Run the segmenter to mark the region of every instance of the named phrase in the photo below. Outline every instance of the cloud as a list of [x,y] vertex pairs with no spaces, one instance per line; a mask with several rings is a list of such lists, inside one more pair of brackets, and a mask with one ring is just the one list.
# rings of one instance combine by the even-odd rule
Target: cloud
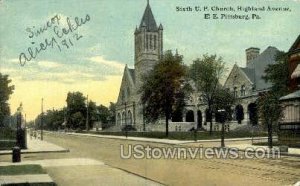
[[106,66],[112,67],[118,70],[123,70],[124,68],[124,64],[120,63],[116,61],[112,61],[104,59],[104,57],[102,56],[95,56],[87,59],[98,64]]
[[55,68],[63,66],[62,65],[62,64],[57,62],[51,61],[39,61],[38,64],[39,66],[49,68]]
[[9,73],[16,72],[16,69],[10,68],[2,68],[1,67],[0,72],[5,73]]

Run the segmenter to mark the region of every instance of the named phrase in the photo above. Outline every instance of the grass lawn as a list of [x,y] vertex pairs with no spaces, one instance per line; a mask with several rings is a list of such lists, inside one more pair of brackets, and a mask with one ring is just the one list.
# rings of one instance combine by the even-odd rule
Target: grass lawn
[[16,141],[12,140],[11,140],[0,140],[0,150],[11,150],[13,146],[14,147],[16,143]]
[[[186,140],[195,140],[195,138],[198,140],[219,139],[220,139],[221,135],[221,132],[213,132],[211,136],[208,131],[198,131],[195,135],[195,132],[191,131],[193,132],[169,132],[169,136],[167,137],[165,136],[165,132],[128,132],[128,136],[135,137],[141,137],[154,138],[165,139]],[[231,131],[225,133],[225,139],[228,138],[235,138],[250,137],[254,136],[255,137],[263,137],[267,136],[267,132],[256,132],[252,133],[249,131],[242,131],[244,132],[238,131]],[[125,132],[103,132],[99,131],[97,132],[93,131],[89,131],[89,133],[93,134],[106,135],[125,136]],[[87,132],[81,131],[81,133],[85,133]]]
[[13,165],[11,166],[0,166],[0,175],[16,175],[33,174],[44,174],[46,173],[43,168],[39,165]]
[[[46,174],[46,172],[40,165],[36,165],[32,164],[33,165],[20,165],[4,166],[0,166],[0,176],[12,176],[17,175],[42,174]],[[47,182],[43,183],[25,183],[3,184],[3,186],[56,186],[56,184],[52,182],[48,183]]]

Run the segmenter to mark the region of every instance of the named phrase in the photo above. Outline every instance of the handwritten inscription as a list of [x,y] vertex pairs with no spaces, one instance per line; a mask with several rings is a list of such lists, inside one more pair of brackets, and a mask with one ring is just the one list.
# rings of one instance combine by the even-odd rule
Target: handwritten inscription
[[63,24],[61,16],[57,15],[53,16],[51,19],[46,22],[46,24],[41,27],[37,28],[34,26],[30,28],[25,28],[28,33],[28,38],[33,39],[40,37],[47,32],[53,33],[53,37],[43,39],[43,42],[35,43],[37,42],[33,41],[31,43],[32,46],[28,47],[26,52],[20,53],[19,58],[19,62],[22,67],[28,62],[36,58],[41,51],[46,51],[49,47],[53,48],[55,47],[61,52],[64,48],[68,49],[73,46],[76,41],[80,40],[84,36],[76,32],[79,28],[85,24],[90,21],[90,17],[88,13],[84,18],[80,18],[76,17],[72,21],[68,16],[65,21],[66,25]]

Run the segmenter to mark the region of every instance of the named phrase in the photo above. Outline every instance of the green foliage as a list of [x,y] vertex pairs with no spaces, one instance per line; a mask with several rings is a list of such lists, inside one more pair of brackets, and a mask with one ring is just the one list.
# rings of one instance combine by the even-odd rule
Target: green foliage
[[278,120],[282,117],[282,107],[281,109],[279,98],[288,93],[289,75],[288,64],[288,60],[287,55],[283,52],[278,52],[276,59],[276,63],[268,66],[265,71],[266,75],[263,77],[267,83],[268,82],[272,83],[271,89],[268,93],[264,93],[259,97],[258,101],[259,113],[259,117],[261,118],[263,126],[268,129],[268,136],[269,146],[272,147],[272,137],[273,129],[276,129]]
[[[63,128],[63,126],[62,125],[65,119],[65,115],[66,109],[64,108],[65,109],[57,110],[47,110],[46,113],[43,114],[43,118],[42,117],[42,116],[40,113],[38,116],[35,120],[35,122],[37,129],[40,129],[41,127],[41,120],[42,118],[43,120],[43,129],[52,130],[57,130]],[[30,125],[32,126],[33,124],[31,123]],[[27,125],[28,127],[28,124]]]
[[[81,92],[69,92],[67,95],[67,100],[66,98],[67,106],[67,111],[66,115],[67,119],[67,127],[70,128],[76,129],[79,128],[84,129],[85,127],[85,120],[87,111],[86,106],[86,99]],[[91,104],[91,108],[93,106],[92,102]]]
[[[83,96],[82,92],[69,92],[67,96],[66,103],[67,101],[67,107],[59,110],[49,110],[43,114],[43,128],[49,130],[54,130],[63,129],[66,127],[72,129],[86,129],[86,125],[87,111],[86,102],[87,98]],[[89,128],[93,127],[94,122],[101,121],[107,128],[109,120],[114,119],[115,109],[115,104],[111,103],[109,109],[103,105],[96,106],[96,103],[89,99],[88,106],[88,114]],[[41,129],[41,119],[42,115],[41,114],[36,118],[35,122],[37,129]],[[31,123],[32,128],[34,123]],[[62,124],[67,124],[65,125]]]
[[224,109],[226,113],[225,118],[227,120],[231,120],[232,115],[231,106],[235,104],[236,99],[233,94],[229,90],[221,88],[219,88],[216,90],[216,94],[215,94],[212,106],[212,109],[215,113],[217,110]]
[[196,59],[190,67],[189,76],[195,83],[197,90],[203,94],[204,102],[205,100],[208,104],[209,103],[213,100],[217,90],[219,86],[219,82],[223,75],[226,70],[225,65],[222,58],[215,55],[210,55],[210,56],[206,54],[200,59],[201,58]]
[[14,86],[9,84],[12,82],[10,81],[12,80],[8,79],[8,75],[2,75],[0,72],[0,126],[3,126],[4,124],[4,118],[10,115],[10,110],[8,102],[9,99],[11,94],[12,94],[14,90]]
[[282,117],[282,108],[281,108],[279,99],[278,94],[274,93],[271,91],[272,92],[265,93],[260,96],[258,100],[259,110],[259,117],[262,121],[263,126],[276,125],[278,120]]
[[16,165],[13,165],[9,166],[0,166],[0,175],[19,175],[36,174],[44,174],[46,173],[44,169],[39,165],[22,165],[14,166]]
[[103,124],[107,124],[109,119],[110,116],[111,118],[110,111],[107,107],[103,106],[105,105],[100,105],[97,107],[99,114],[99,119],[102,123]]
[[[221,103],[217,101],[218,92],[219,91],[221,86],[219,82],[223,76],[227,69],[225,68],[225,64],[222,58],[221,57],[217,57],[217,55],[209,55],[205,54],[202,58],[199,58],[194,61],[190,67],[189,72],[189,76],[195,83],[196,88],[199,93],[201,93],[201,96],[205,104],[207,104],[208,108],[207,113],[211,113],[209,115],[213,112],[212,108],[214,103],[214,101],[216,101],[220,104]],[[212,133],[212,121],[210,118],[210,133]],[[221,94],[223,94],[222,91]]]
[[109,119],[108,119],[110,123],[114,123],[116,118],[116,104],[111,102],[110,101],[109,112]]
[[288,93],[289,75],[288,63],[288,59],[287,55],[283,52],[281,50],[276,56],[276,63],[274,64],[270,64],[265,70],[265,76],[263,76],[263,79],[267,82],[273,83],[272,84],[271,90],[279,96],[282,96],[287,94]]
[[168,119],[170,119],[172,112],[182,106],[182,98],[184,93],[182,84],[186,73],[186,68],[182,62],[182,56],[177,55],[173,55],[171,51],[167,51],[163,57],[154,67],[151,71],[142,78],[143,82],[141,87],[139,91],[141,94],[141,100],[144,107],[144,115],[147,121],[148,122],[152,122],[157,120],[162,117],[166,117],[166,135],[168,135]]

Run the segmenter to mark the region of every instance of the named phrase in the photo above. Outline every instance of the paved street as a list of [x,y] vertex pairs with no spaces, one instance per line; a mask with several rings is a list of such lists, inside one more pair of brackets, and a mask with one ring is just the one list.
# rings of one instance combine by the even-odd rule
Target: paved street
[[[83,136],[73,136],[61,134],[47,134],[44,139],[71,151],[68,153],[59,153],[23,154],[23,160],[59,159],[72,158],[87,158],[97,160],[102,162],[109,166],[135,174],[166,185],[291,185],[299,181],[300,175],[300,159],[295,157],[283,157],[280,159],[240,159],[233,160],[229,159],[191,159],[189,158],[185,160],[167,159],[121,159],[120,154],[120,144],[128,145],[129,144],[136,144],[149,145],[153,147],[176,147],[173,145],[145,142],[128,141],[115,139],[98,138]],[[80,185],[85,182],[85,185],[97,185],[95,181],[99,177],[103,178],[118,174],[116,171],[112,172],[93,165],[82,166],[78,165],[73,167],[46,167],[47,173],[60,185]],[[11,157],[7,155],[5,156],[0,156],[0,161],[10,161]],[[88,175],[94,179],[86,180],[84,175]],[[115,177],[120,182],[122,182],[122,177]],[[206,142],[204,146],[210,146],[210,142]],[[147,186],[149,182],[139,183]],[[112,185],[114,183],[106,183]]]

